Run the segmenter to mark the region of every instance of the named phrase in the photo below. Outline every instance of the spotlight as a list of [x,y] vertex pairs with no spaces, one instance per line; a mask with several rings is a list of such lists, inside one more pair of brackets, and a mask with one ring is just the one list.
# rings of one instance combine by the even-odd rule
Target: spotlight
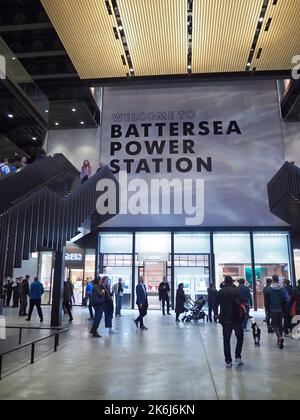
[[123,29],[123,26],[120,25],[119,28],[120,31],[123,31],[124,27]]
[[250,67],[251,65],[251,63],[249,61],[247,64],[247,67]]
[[10,113],[8,114],[8,118],[13,119],[14,117],[14,115]]
[[188,70],[191,70],[192,68],[192,66],[190,65],[188,65]]
[[72,108],[72,112],[76,112],[76,108]]
[[262,17],[261,18],[260,16],[259,21],[261,24],[264,20],[264,18]]
[[81,121],[80,123],[81,125],[85,125],[85,122]]
[[35,141],[38,139],[36,137],[32,137],[32,140]]
[[132,68],[130,68],[130,72],[133,73],[134,71],[134,69]]
[[59,126],[59,122],[55,122],[55,126]]
[[49,110],[47,109],[46,108],[45,113],[49,113]]

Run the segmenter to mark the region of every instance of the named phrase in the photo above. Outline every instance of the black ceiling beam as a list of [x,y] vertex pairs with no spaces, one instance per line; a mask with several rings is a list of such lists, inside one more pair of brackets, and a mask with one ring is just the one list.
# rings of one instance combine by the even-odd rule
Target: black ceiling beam
[[283,71],[267,71],[245,72],[219,73],[206,73],[194,75],[162,76],[119,78],[93,79],[80,79],[77,75],[67,74],[56,75],[52,74],[39,76],[41,75],[32,76],[33,79],[37,80],[40,87],[48,88],[52,86],[59,87],[60,83],[62,87],[90,87],[129,86],[134,86],[141,85],[145,86],[154,84],[177,83],[188,84],[192,83],[215,82],[237,81],[262,80],[271,80],[288,79],[292,78],[291,71],[285,70]]
[[67,52],[64,50],[53,50],[51,51],[35,51],[20,53],[15,54],[18,59],[38,58],[51,57],[63,56],[67,56]]
[[53,29],[53,25],[49,22],[43,22],[39,23],[29,23],[24,24],[10,25],[0,26],[0,33],[15,32],[29,31],[38,30]]

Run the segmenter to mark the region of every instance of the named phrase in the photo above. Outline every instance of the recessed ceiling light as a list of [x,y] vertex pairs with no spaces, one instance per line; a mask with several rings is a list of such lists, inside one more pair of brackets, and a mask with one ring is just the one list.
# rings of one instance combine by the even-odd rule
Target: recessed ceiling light
[[76,108],[72,108],[72,112],[76,112]]
[[14,115],[10,113],[9,115],[8,113],[8,118],[13,119],[14,117]]
[[123,26],[120,25],[119,28],[120,31],[123,31],[124,27],[123,29]]
[[32,140],[35,141],[38,139],[36,137],[32,137]]
[[49,113],[49,110],[47,109],[46,108],[45,113]]
[[55,122],[55,126],[59,126],[59,122]]
[[191,70],[192,68],[192,66],[190,65],[188,65],[188,70]]
[[132,68],[130,68],[130,72],[133,73],[134,71],[134,69]]
[[12,57],[12,60],[16,60],[16,57]]
[[259,21],[261,24],[264,20],[264,18],[262,17],[261,18],[260,16]]
[[247,67],[250,67],[251,65],[251,63],[249,61],[247,64]]
[[80,123],[81,125],[85,125],[85,122],[81,121]]

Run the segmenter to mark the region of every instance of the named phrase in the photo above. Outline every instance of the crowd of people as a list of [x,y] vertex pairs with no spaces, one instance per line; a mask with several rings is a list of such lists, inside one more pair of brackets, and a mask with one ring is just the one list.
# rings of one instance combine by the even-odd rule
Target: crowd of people
[[[250,311],[253,306],[252,294],[244,279],[239,279],[237,287],[231,277],[227,275],[218,292],[215,284],[211,284],[207,291],[208,319],[210,323],[220,323],[223,329],[224,349],[226,368],[234,366],[231,351],[231,339],[233,331],[237,339],[235,354],[235,363],[238,367],[243,365],[242,356],[245,332],[248,332],[248,323],[251,318]],[[293,319],[296,315],[300,315],[300,279],[295,289],[289,281],[285,280],[282,285],[278,276],[274,275],[272,279],[267,279],[263,292],[265,305],[265,321],[268,332],[276,335],[277,344],[280,349],[284,348],[285,338],[292,337]],[[108,277],[104,276],[88,283],[85,292],[84,306],[88,307],[92,324],[90,334],[96,338],[100,338],[99,329],[102,318],[104,317],[105,326],[109,334],[118,334],[112,324],[113,317],[122,317],[122,309],[125,286],[122,277],[112,287]],[[14,283],[9,277],[5,279],[2,298],[5,307],[19,308],[19,317],[27,317],[25,321],[31,321],[33,311],[36,306],[41,323],[44,320],[41,305],[44,288],[37,276],[30,285],[30,275],[23,278],[17,278]],[[136,290],[136,304],[140,315],[134,321],[137,328],[147,331],[144,321],[149,307],[148,292],[143,277],[140,277]],[[63,295],[63,307],[65,314],[69,314],[69,322],[73,322],[72,306],[75,302],[74,295],[74,286],[69,278],[64,284]],[[170,285],[165,277],[159,286],[159,298],[161,302],[163,316],[170,315]],[[175,314],[177,323],[181,322],[180,315],[187,313],[186,305],[187,297],[184,290],[184,284],[180,283],[177,288]],[[28,301],[29,299],[29,309],[27,314]]]
[[0,163],[0,177],[3,177],[13,173],[15,173],[20,169],[26,167],[28,164],[28,160],[26,156],[21,157],[17,154],[15,154],[13,158],[9,159],[8,158],[4,158]]

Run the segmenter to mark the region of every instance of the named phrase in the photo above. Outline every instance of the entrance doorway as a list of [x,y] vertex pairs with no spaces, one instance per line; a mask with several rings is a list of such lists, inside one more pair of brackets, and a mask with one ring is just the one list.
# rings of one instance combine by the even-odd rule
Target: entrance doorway
[[148,294],[149,309],[160,309],[161,305],[159,299],[159,291],[158,293],[159,286],[163,279],[167,274],[167,262],[154,262],[144,262],[144,265],[141,267],[139,267],[139,277],[144,277],[146,288],[147,286]]

